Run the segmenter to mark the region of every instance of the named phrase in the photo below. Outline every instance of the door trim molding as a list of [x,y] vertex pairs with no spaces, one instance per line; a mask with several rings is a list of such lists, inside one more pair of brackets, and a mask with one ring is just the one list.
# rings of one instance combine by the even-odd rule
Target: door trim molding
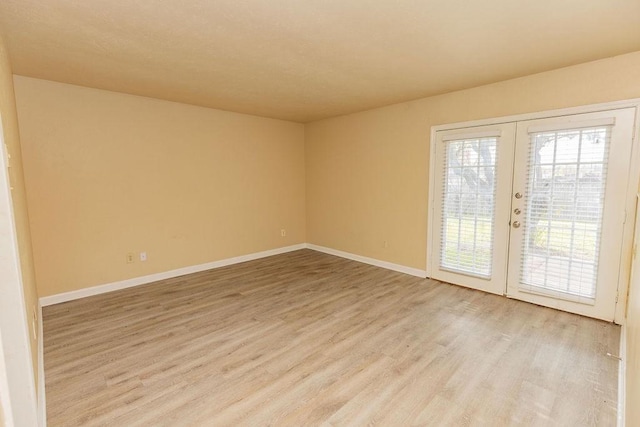
[[586,113],[601,112],[612,110],[637,107],[640,107],[640,98],[634,98],[625,100],[611,102],[592,104],[557,109],[545,110],[534,112],[490,118],[436,125],[431,127],[431,134],[434,136],[436,131],[450,130],[506,123],[517,121],[525,121],[574,115]]
[[633,135],[629,180],[626,191],[626,204],[625,208],[627,220],[624,225],[621,259],[618,273],[618,300],[616,305],[614,323],[623,324],[626,315],[627,295],[629,283],[633,225],[629,218],[635,217],[637,187],[640,177],[640,149],[639,145],[640,131],[640,98],[593,104],[512,115],[432,126],[430,130],[429,145],[429,175],[427,221],[426,276],[431,278],[433,270],[432,244],[433,228],[435,181],[435,164],[436,132],[458,129],[462,130],[466,128],[530,120],[558,117],[628,108],[636,108]]
[[22,272],[20,266],[20,258],[12,199],[7,156],[1,119],[0,117],[0,254],[0,305],[0,365],[0,405],[3,410],[4,422],[9,426],[37,426],[37,403],[35,379],[32,359],[31,334],[24,295]]

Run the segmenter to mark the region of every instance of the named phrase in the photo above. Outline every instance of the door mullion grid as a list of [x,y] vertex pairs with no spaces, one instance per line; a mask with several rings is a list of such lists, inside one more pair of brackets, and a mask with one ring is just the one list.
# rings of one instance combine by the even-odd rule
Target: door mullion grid
[[476,187],[475,195],[474,195],[476,202],[476,209],[474,209],[474,229],[473,252],[473,261],[474,269],[477,265],[477,257],[476,253],[477,245],[477,240],[478,218],[478,213],[477,204],[479,203],[480,169],[480,149],[481,139],[478,139],[478,146],[476,166],[476,175],[478,180],[478,184]]
[[[458,250],[460,247],[462,232],[462,225],[463,203],[463,195],[464,177],[465,167],[464,160],[465,142],[461,146],[462,153],[461,154],[462,161],[461,164],[461,176],[459,190],[459,194],[460,196],[458,206],[458,223],[457,244]],[[461,259],[461,252],[459,249],[457,252],[457,265],[460,265]],[[446,225],[448,229],[448,221]]]
[[550,247],[551,229],[552,231],[551,222],[551,217],[554,207],[553,200],[554,202],[555,184],[556,164],[558,135],[555,131],[553,141],[554,147],[552,165],[549,199],[549,206],[547,210],[547,224],[546,243],[545,264],[544,283],[544,287],[548,287]]
[[[578,202],[577,204],[580,181],[580,170],[581,162],[580,162],[582,150],[583,138],[583,133],[582,129],[579,133],[578,149],[576,163],[576,175],[574,189],[574,202],[572,216],[570,244],[569,254],[574,254],[575,235],[575,227],[577,220]],[[573,256],[569,256],[569,262],[567,283],[565,289],[569,293],[570,284],[569,280],[574,262],[573,261]],[[584,264],[582,262],[581,271],[581,276]],[[578,290],[582,296],[582,289]],[[582,288],[582,280],[580,286]]]

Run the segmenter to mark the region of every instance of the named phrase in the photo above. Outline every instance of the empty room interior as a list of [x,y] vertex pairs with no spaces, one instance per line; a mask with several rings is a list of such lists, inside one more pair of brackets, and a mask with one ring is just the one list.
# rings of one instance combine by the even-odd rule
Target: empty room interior
[[248,1],[4,0],[0,1],[0,255],[0,426],[539,426],[640,426],[640,212],[640,0],[527,1]]

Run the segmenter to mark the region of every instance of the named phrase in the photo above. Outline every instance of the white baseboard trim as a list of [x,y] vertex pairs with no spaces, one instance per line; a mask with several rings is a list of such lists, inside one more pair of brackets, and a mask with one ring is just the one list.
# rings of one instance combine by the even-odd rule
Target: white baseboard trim
[[222,267],[276,255],[306,248],[306,244],[301,244],[293,245],[235,257],[224,259],[203,264],[186,267],[173,270],[125,280],[91,287],[63,293],[42,297],[39,300],[42,307],[47,306],[91,296],[150,283],[157,281]]
[[38,427],[47,427],[46,409],[45,374],[44,370],[43,327],[42,307],[118,290],[150,283],[161,280],[222,267],[307,248],[316,251],[367,264],[382,268],[423,278],[426,277],[426,271],[333,249],[312,244],[304,243],[250,254],[164,272],[125,280],[45,297],[39,299],[39,320],[38,327],[39,331],[38,352]]
[[38,346],[37,363],[38,375],[37,394],[38,416],[38,427],[46,427],[47,423],[46,412],[45,376],[44,365],[44,346],[42,306],[39,302],[38,307]]
[[350,253],[317,245],[307,243],[306,247],[313,250],[359,262],[379,267],[414,276],[423,278],[427,277],[426,271],[376,259]]
[[245,262],[307,248],[316,251],[375,266],[422,278],[427,277],[426,271],[376,259],[350,253],[313,244],[303,243],[285,247],[254,253],[173,270],[125,280],[43,297],[39,299],[41,307],[47,306],[105,293],[146,284],[162,280]]
[[626,363],[627,357],[626,353],[627,349],[626,334],[626,327],[624,322],[621,327],[620,345],[619,354],[620,358],[618,376],[618,412],[617,427],[624,427],[625,425],[626,395]]

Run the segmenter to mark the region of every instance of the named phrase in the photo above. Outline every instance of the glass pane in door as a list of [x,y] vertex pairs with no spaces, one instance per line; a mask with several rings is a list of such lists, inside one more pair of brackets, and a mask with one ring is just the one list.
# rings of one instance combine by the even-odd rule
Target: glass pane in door
[[496,159],[497,137],[446,141],[446,149],[442,197],[441,259],[440,268],[451,271],[463,273],[478,277],[489,278],[492,274],[495,197],[496,187]]
[[590,128],[534,133],[530,135],[527,181],[528,188],[525,194],[525,214],[520,285],[521,290],[553,295],[558,297],[592,304],[595,298],[607,168],[607,161],[611,129],[610,125]]

